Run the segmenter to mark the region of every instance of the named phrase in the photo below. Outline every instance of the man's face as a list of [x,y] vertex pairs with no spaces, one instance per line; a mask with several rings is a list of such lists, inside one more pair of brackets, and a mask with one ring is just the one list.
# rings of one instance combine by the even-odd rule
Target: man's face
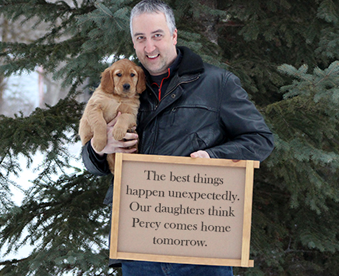
[[152,76],[160,75],[167,72],[167,69],[175,59],[177,55],[176,49],[177,39],[177,29],[171,35],[164,13],[145,13],[133,18],[132,25],[133,35],[132,33],[133,42],[137,57],[142,64]]

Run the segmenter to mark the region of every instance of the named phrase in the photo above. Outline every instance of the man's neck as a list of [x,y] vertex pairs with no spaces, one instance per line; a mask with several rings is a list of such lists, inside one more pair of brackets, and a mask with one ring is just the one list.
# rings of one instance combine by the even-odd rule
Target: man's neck
[[156,83],[159,85],[164,78],[168,77],[169,73],[172,77],[175,71],[177,71],[177,70],[182,58],[182,55],[179,49],[177,49],[177,55],[176,57],[167,70],[167,72],[163,74],[155,76],[151,75],[150,76],[153,83],[155,82]]

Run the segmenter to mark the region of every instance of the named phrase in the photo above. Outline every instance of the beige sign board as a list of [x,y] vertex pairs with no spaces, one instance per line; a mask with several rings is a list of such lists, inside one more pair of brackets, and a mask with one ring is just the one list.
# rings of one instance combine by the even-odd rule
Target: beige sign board
[[253,267],[254,261],[249,259],[252,204],[254,168],[259,168],[259,161],[242,160],[237,162],[223,159],[211,159],[133,154],[120,154],[116,154],[110,252],[110,258],[115,259],[140,260],[148,261],[198,264],[230,266]]

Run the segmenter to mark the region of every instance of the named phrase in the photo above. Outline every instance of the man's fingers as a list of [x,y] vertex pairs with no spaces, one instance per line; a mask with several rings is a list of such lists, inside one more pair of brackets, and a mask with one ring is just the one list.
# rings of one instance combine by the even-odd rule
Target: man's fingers
[[124,137],[124,140],[137,140],[138,139],[138,135],[135,133],[126,133]]
[[190,156],[193,158],[210,158],[209,154],[205,151],[199,150],[199,151],[191,153]]
[[136,150],[136,147],[132,147],[134,148],[118,148],[116,149],[116,153],[131,153],[136,152],[137,148]]
[[138,140],[130,140],[126,141],[120,141],[119,146],[121,148],[127,148],[135,146],[137,144]]

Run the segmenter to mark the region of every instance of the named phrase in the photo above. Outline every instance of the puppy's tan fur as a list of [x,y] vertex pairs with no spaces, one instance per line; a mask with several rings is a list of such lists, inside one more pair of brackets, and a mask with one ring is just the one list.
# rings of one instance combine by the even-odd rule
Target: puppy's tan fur
[[[127,59],[123,59],[114,63],[102,73],[100,86],[94,92],[88,102],[80,121],[79,132],[82,144],[85,145],[91,138],[94,149],[99,152],[103,150],[107,143],[107,124],[115,118],[120,111],[122,113],[118,118],[116,123],[113,128],[112,134],[115,140],[122,140],[128,130],[136,126],[136,118],[138,110],[140,104],[139,99],[139,94],[143,92],[146,88],[145,79],[145,75],[142,69],[133,62]],[[107,158],[111,172],[114,173],[114,154],[108,154]]]

